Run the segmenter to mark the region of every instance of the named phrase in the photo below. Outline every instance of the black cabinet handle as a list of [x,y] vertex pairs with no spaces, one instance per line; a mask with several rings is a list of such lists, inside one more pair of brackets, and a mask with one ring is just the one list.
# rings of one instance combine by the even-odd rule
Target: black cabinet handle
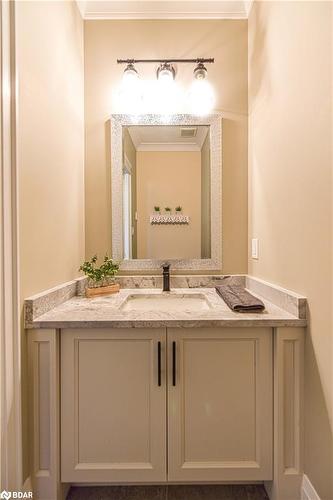
[[161,386],[161,343],[162,342],[158,341],[158,374],[158,386]]
[[174,340],[172,343],[172,385],[175,386],[176,386],[176,343]]

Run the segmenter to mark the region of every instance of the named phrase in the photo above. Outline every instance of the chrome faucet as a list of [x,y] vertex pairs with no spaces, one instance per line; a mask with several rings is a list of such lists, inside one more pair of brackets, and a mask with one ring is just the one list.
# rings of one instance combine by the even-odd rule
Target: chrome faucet
[[170,265],[169,263],[165,263],[161,266],[163,269],[163,292],[169,292],[170,290]]

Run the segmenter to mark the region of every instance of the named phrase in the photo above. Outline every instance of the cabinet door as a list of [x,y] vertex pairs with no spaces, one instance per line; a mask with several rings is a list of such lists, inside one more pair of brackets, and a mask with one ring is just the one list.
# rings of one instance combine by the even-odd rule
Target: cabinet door
[[[165,329],[97,329],[76,330],[62,330],[61,339],[61,477],[63,482],[139,482],[162,481],[166,480],[166,404],[165,349],[166,333]],[[159,382],[158,369],[158,356],[159,342],[161,347],[161,377]]]
[[167,329],[168,335],[168,361],[169,365],[168,386],[168,444],[169,448],[168,461],[168,477],[170,481],[235,481],[268,480],[272,478],[272,330],[267,328],[232,328],[174,329]]

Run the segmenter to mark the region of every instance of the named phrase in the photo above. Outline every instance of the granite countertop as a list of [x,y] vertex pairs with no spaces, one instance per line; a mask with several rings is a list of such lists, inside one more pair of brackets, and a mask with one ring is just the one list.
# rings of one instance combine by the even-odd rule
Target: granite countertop
[[[171,295],[192,294],[204,294],[210,305],[209,309],[200,311],[173,310],[163,311],[126,311],[119,309],[129,296],[135,294],[160,294],[161,290],[157,288],[142,288],[138,289],[124,288],[117,294],[87,299],[83,296],[70,296],[69,288],[63,292],[63,301],[46,312],[33,314],[34,299],[37,304],[36,297],[25,301],[28,306],[25,319],[27,328],[31,329],[40,328],[52,329],[73,328],[105,328],[182,327],[261,327],[306,327],[305,308],[305,301],[300,296],[294,295],[284,297],[280,289],[276,289],[272,296],[274,300],[270,301],[252,289],[256,287],[261,291],[266,291],[268,284],[257,282],[251,285],[249,280],[248,290],[264,302],[266,309],[260,313],[239,313],[231,311],[213,288],[178,288],[170,292],[163,292]],[[286,304],[285,309],[280,306]]]

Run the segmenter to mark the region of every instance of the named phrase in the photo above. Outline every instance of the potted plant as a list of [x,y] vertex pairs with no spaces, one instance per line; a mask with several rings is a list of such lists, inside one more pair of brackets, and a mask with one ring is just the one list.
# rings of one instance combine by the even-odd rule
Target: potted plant
[[166,208],[165,206],[165,213],[166,211],[169,215],[171,211],[171,208],[167,206]]
[[181,206],[177,206],[175,209],[176,212],[179,213],[182,211],[182,207]]
[[156,213],[160,213],[160,207],[158,206],[154,206],[154,210]]
[[115,282],[115,277],[119,269],[119,265],[106,255],[105,256],[103,262],[99,268],[96,264],[97,262],[97,254],[91,258],[91,261],[86,261],[80,266],[79,271],[82,271],[88,277],[88,285],[86,288],[86,297],[89,297],[119,292],[120,285]]

